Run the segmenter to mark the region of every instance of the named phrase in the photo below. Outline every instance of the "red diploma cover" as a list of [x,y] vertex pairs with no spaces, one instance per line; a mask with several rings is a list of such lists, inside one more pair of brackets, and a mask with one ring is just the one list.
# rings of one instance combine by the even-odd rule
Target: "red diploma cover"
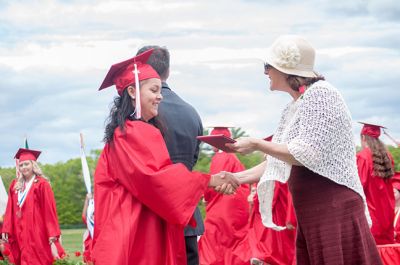
[[211,145],[223,151],[232,153],[235,151],[233,150],[228,147],[224,145],[227,143],[233,143],[237,142],[233,139],[226,136],[222,134],[217,134],[217,135],[197,136],[197,140],[198,139]]

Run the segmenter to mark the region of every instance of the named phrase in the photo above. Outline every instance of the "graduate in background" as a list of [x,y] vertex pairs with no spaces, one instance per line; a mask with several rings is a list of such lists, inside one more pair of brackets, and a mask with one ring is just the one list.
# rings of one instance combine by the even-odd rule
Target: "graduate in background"
[[400,172],[395,172],[395,174],[392,178],[393,189],[394,193],[395,203],[395,215],[393,225],[394,223],[394,229],[395,233],[394,237],[395,243],[400,243]]
[[49,181],[42,173],[36,161],[41,152],[22,148],[20,148],[14,157],[19,160],[19,170],[21,174],[18,179],[14,179],[10,185],[8,202],[4,219],[2,235],[3,240],[10,244],[12,253],[15,259],[15,264],[46,265],[52,264],[54,260],[61,258],[66,254],[60,244],[59,240],[61,233],[59,227],[54,196]]
[[259,211],[259,203],[258,194],[256,193],[253,198],[253,209],[250,215],[249,228],[247,236],[250,252],[250,263],[256,265],[263,265],[267,264],[274,265],[290,265],[295,264],[295,254],[296,220],[291,196],[286,183],[281,183],[277,181],[274,188],[273,208],[274,222],[275,223],[281,226],[286,226],[287,229],[280,231],[276,231],[263,225],[261,219],[261,215]]
[[105,146],[100,156],[96,169],[94,179],[95,223],[92,247],[92,258],[95,265],[108,264],[126,265],[131,264],[162,265],[175,265],[186,264],[184,228],[190,221],[200,198],[208,186],[217,186],[227,182],[237,187],[237,182],[232,179],[223,179],[219,176],[211,176],[196,172],[191,172],[181,163],[173,164],[169,156],[162,134],[162,126],[157,117],[159,104],[162,98],[160,78],[153,68],[146,63],[153,50],[149,50],[133,58],[112,66],[109,71],[100,89],[115,85],[119,96],[115,99],[105,131]]
[[84,205],[82,212],[82,220],[84,224],[85,224],[87,228],[83,235],[83,261],[88,264],[92,264],[91,251],[93,234],[94,230],[94,202],[92,192],[92,188],[89,169],[87,161],[85,152],[83,135],[84,134],[80,133],[80,147],[81,157],[82,171],[85,185],[87,193],[85,200]]
[[[199,244],[200,265],[235,265],[248,264],[248,259],[242,251],[234,251],[239,242],[243,240],[246,236],[248,227],[249,207],[247,200],[249,193],[249,185],[241,185],[236,191],[235,195],[225,195],[216,192],[210,188],[204,193],[204,197],[206,205],[205,233],[200,237]],[[237,172],[245,170],[245,168],[235,154],[225,152],[213,147],[215,154],[212,158],[210,166],[210,174],[215,174],[222,171]],[[231,138],[231,133],[227,127],[216,127],[211,131],[210,135],[223,135]]]
[[87,227],[83,235],[83,261],[88,264],[92,264],[91,251],[94,226],[94,203],[93,196],[91,193],[87,193],[85,200],[84,205],[82,212],[82,220],[83,222]]
[[363,127],[361,133],[361,142],[362,150],[357,155],[357,164],[359,174],[366,198],[369,211],[371,216],[372,222],[371,232],[377,244],[390,244],[394,243],[394,228],[393,226],[395,210],[395,202],[392,181],[391,179],[394,174],[394,163],[391,155],[385,146],[380,140],[381,130],[382,126],[365,123],[362,123]]
[[[253,209],[250,215],[249,228],[247,239],[249,246],[251,259],[250,262],[253,265],[262,265],[266,264],[275,265],[290,265],[295,264],[295,253],[296,221],[294,209],[291,195],[289,191],[287,183],[282,183],[276,180],[274,190],[274,194],[272,207],[274,224],[288,228],[282,231],[276,231],[270,228],[265,227],[262,223],[261,215],[259,211],[259,200],[257,192],[253,195]],[[273,136],[271,135],[263,140],[271,141]]]

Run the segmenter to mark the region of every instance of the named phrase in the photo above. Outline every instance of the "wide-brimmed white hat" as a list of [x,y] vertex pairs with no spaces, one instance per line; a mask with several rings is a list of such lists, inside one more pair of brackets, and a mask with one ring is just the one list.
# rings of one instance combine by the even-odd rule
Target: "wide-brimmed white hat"
[[284,35],[276,39],[274,43],[269,48],[267,53],[266,62],[270,65],[282,72],[287,74],[300,76],[303,77],[317,77],[317,75],[314,71],[315,50],[308,41],[303,38],[299,36],[293,35]]

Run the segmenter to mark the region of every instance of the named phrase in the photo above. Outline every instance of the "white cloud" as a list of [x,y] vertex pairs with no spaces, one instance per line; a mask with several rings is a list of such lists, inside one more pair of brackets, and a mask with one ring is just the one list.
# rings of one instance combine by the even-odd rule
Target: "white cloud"
[[[273,132],[277,124],[281,111],[290,99],[287,95],[269,92],[268,79],[263,75],[262,62],[268,46],[278,35],[292,33],[303,35],[317,48],[317,69],[342,92],[355,119],[373,121],[386,125],[393,136],[400,139],[399,103],[400,91],[396,86],[400,70],[400,35],[399,6],[396,1],[310,1],[217,1],[69,1],[43,0],[39,1],[11,1],[6,4],[0,4],[0,102],[2,126],[0,130],[0,165],[11,165],[14,152],[22,143],[24,134],[28,134],[31,147],[43,149],[42,162],[55,162],[79,155],[78,136],[80,131],[84,131],[88,150],[102,147],[103,128],[109,105],[116,93],[114,87],[98,93],[98,87],[111,64],[124,60],[135,54],[138,47],[147,44],[167,45],[171,53],[172,72],[169,83],[174,90],[198,110],[205,124],[236,124],[255,137],[263,137]],[[356,136],[360,127],[354,124]]]

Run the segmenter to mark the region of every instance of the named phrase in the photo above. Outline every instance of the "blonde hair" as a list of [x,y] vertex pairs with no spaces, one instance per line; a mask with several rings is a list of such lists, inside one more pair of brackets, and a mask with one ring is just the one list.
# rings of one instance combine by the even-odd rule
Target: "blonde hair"
[[392,165],[392,162],[388,154],[388,151],[385,146],[378,138],[374,138],[367,135],[363,135],[367,144],[367,145],[371,150],[372,154],[373,164],[374,175],[385,179],[387,178],[391,178],[394,174],[394,169]]
[[[49,179],[43,175],[42,171],[37,162],[33,160],[27,160],[30,161],[32,163],[33,173],[37,176],[39,176],[49,181]],[[23,175],[21,173],[19,178],[18,178],[16,183],[14,187],[15,190],[18,191],[22,189],[24,185],[25,180]]]

